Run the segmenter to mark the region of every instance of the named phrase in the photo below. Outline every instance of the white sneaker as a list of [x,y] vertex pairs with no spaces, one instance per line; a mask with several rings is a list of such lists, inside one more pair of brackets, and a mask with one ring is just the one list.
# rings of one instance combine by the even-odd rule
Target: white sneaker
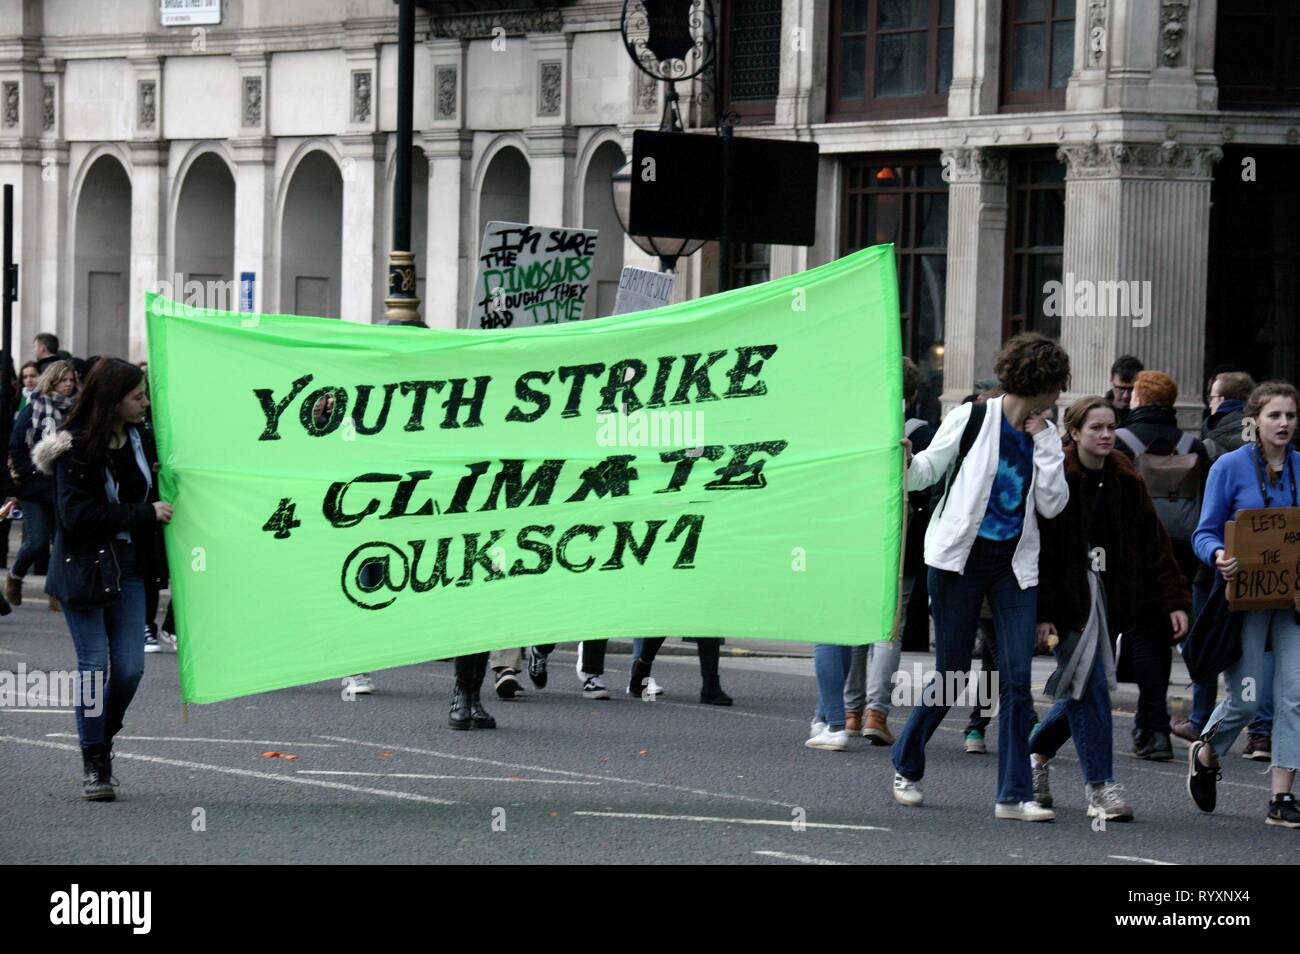
[[847,730],[832,731],[825,727],[821,732],[805,741],[805,747],[830,751],[847,751],[849,746],[848,740],[849,736]]
[[1017,803],[995,803],[995,817],[999,819],[1007,819],[1034,822],[1042,822],[1053,821],[1055,817],[1054,810],[1046,808],[1031,800]]
[[611,697],[607,688],[603,683],[599,676],[582,674],[586,676],[583,682],[582,690],[584,698],[591,699],[610,699]]
[[893,784],[893,793],[895,801],[902,805],[910,807],[920,807],[923,803],[923,795],[918,782],[906,779],[901,774],[895,773]]
[[374,688],[372,681],[366,674],[359,674],[343,678],[341,684],[346,689],[350,688],[353,694],[369,694],[373,692]]
[[642,698],[651,697],[655,697],[664,694],[664,690],[652,677],[647,676],[643,683]]
[[813,721],[810,726],[810,738],[813,738],[828,731],[828,724],[821,721]]
[[165,631],[160,629],[158,633],[158,643],[163,650],[172,653],[176,653],[178,644],[176,634]]
[[1113,781],[1098,785],[1085,785],[1085,793],[1088,804],[1087,813],[1088,817],[1100,817],[1108,821],[1132,821],[1134,817],[1133,810],[1123,798],[1123,787]]

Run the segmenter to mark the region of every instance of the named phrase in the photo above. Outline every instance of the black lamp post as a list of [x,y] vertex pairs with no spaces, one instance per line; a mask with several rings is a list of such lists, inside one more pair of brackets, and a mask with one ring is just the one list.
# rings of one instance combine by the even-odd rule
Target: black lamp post
[[424,325],[419,312],[420,300],[415,294],[417,270],[411,240],[411,163],[413,148],[413,95],[415,8],[417,4],[427,10],[431,10],[431,0],[393,0],[398,6],[398,49],[397,120],[393,215],[393,236],[388,269],[388,289],[385,314],[380,324]]
[[[711,0],[624,0],[620,30],[626,50],[638,69],[667,86],[660,131],[683,133],[675,83],[695,78],[713,63],[716,53],[716,24]],[[704,240],[639,236],[628,233],[631,199],[631,165],[629,161],[611,175],[611,188],[614,208],[622,228],[640,249],[659,258],[663,271],[674,271],[678,258],[691,255],[704,244]]]

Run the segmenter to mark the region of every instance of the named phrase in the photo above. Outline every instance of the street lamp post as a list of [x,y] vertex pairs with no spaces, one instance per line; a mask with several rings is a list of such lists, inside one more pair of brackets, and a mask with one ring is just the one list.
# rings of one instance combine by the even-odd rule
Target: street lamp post
[[399,8],[398,23],[398,64],[397,117],[392,248],[389,255],[388,286],[385,315],[379,324],[398,325],[424,325],[419,312],[420,300],[415,294],[417,269],[411,241],[411,163],[413,147],[413,93],[415,8],[417,4],[429,10],[429,0],[395,0]]
[[[620,30],[626,50],[638,69],[666,85],[660,131],[683,133],[675,83],[696,77],[710,66],[716,56],[716,26],[711,0],[624,0]],[[679,258],[693,254],[704,244],[704,240],[633,235],[629,231],[631,200],[631,165],[629,161],[611,175],[611,186],[614,208],[622,228],[642,251],[659,258],[662,271],[674,271]]]

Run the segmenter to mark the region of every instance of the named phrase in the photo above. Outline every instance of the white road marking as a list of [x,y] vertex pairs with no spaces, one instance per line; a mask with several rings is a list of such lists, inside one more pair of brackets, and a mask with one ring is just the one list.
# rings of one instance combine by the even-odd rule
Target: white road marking
[[352,771],[312,770],[298,770],[297,774],[314,775],[378,777],[383,778],[428,780],[464,780],[494,782],[523,783],[587,786],[599,786],[599,782],[578,780],[538,779],[515,777],[487,776],[445,775],[402,773],[387,773]]
[[[573,811],[574,816],[630,819],[635,820],[653,820],[732,824],[785,827],[793,830],[794,820],[764,819],[752,819],[727,817],[613,812]],[[800,822],[800,827],[834,830],[869,831],[889,832],[893,829],[876,826],[865,826],[831,823]]]
[[790,809],[800,807],[794,804],[748,796],[716,792],[685,786],[631,779],[608,775],[602,775],[508,762],[486,758],[466,756],[407,746],[385,744],[325,735],[319,737],[332,741],[382,749],[388,751],[400,751],[477,764],[489,765],[519,771],[538,772],[575,778],[588,779],[604,783],[617,783],[682,792],[708,797],[741,801]]
[[[290,741],[234,739],[224,738],[186,737],[154,737],[119,735],[114,738],[119,741],[176,742],[222,743],[237,744],[243,744],[263,746],[277,746],[303,748],[334,748],[333,744]],[[70,733],[47,733],[46,738],[77,738],[76,734]]]
[[0,706],[0,712],[21,713],[45,713],[68,714],[74,714],[74,709],[50,708],[17,708]]
[[1108,858],[1125,861],[1129,861],[1164,866],[1177,866],[1177,863],[1168,862],[1152,859],[1135,856],[1107,855]]
[[755,850],[754,855],[798,862],[803,864],[844,866],[849,863],[843,862],[775,851]]
[[[201,770],[236,776],[346,791],[361,794],[374,795],[438,805],[452,805],[456,802],[438,798],[386,789],[356,786],[345,783],[301,778],[291,775],[266,772],[115,751],[114,755],[117,760],[127,759],[194,770]],[[10,736],[0,736],[0,741],[71,751],[77,751],[79,746]]]

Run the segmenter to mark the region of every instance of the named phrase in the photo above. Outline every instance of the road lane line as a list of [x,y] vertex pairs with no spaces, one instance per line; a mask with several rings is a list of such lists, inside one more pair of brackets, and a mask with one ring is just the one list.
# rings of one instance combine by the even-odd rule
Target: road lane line
[[834,860],[817,858],[810,856],[792,854],[776,851],[754,850],[754,855],[798,862],[804,864],[845,866],[849,863]]
[[1125,861],[1129,861],[1164,866],[1177,866],[1177,863],[1163,861],[1135,856],[1107,855],[1108,858]]
[[713,798],[720,798],[792,809],[800,806],[794,804],[748,796],[716,792],[684,786],[605,775],[514,763],[479,757],[473,757],[407,746],[379,743],[325,735],[318,736],[333,742],[345,743],[391,751],[400,751],[477,764],[489,765],[519,771],[537,772],[598,781],[604,783],[617,783],[682,792]]
[[44,713],[67,714],[74,714],[74,709],[46,708],[17,708],[4,706],[0,706],[0,712],[19,713]]
[[[647,820],[680,821],[698,823],[714,823],[785,827],[794,830],[795,820],[733,818],[732,817],[680,815],[620,812],[573,811],[574,816]],[[870,831],[891,832],[892,829],[876,826],[864,826],[847,824],[831,823],[799,822],[799,828],[813,828],[833,830]]]
[[527,783],[584,786],[598,786],[600,782],[575,780],[567,780],[535,779],[515,777],[484,776],[444,775],[406,773],[390,773],[324,770],[298,770],[297,774],[309,775],[354,776],[426,780],[464,780],[494,782]]
[[[201,770],[236,776],[345,791],[360,794],[374,795],[438,805],[454,805],[453,801],[427,796],[385,789],[356,786],[345,783],[299,778],[293,775],[287,775],[173,759],[114,751],[114,757],[119,760],[126,759],[195,770]],[[78,752],[80,746],[9,736],[0,736],[0,741]]]
[[[332,748],[337,746],[326,743],[317,743],[294,741],[256,740],[197,737],[157,737],[118,735],[114,737],[118,741],[176,742],[222,743],[307,748]],[[75,733],[47,733],[46,738],[79,738]]]

